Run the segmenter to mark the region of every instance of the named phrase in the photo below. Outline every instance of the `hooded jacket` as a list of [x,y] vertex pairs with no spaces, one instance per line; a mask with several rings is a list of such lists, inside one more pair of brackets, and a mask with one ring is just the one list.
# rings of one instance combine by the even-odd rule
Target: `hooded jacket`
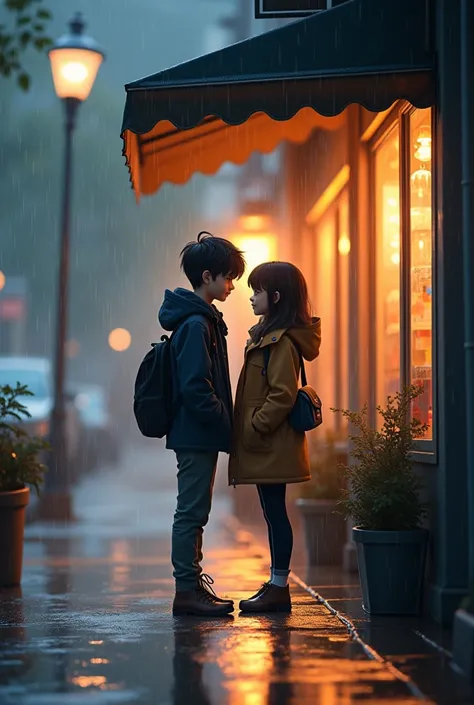
[[165,331],[174,331],[171,344],[172,358],[174,419],[166,441],[166,447],[173,450],[230,451],[232,419],[232,399],[226,341],[227,329],[222,316],[215,306],[209,305],[192,292],[179,287],[174,291],[166,290],[163,303],[158,314],[159,323]]
[[[319,318],[314,318],[311,325],[299,328],[282,329],[269,332],[257,343],[249,341],[246,348],[244,365],[239,379],[234,410],[234,424],[232,450],[229,462],[229,485],[303,482],[310,479],[310,471],[306,435],[293,430],[287,419],[295,403],[299,387],[300,361],[300,352],[305,360],[311,361],[318,357],[321,339],[321,323]],[[265,375],[265,362],[263,350],[266,346],[271,346],[268,367]]]

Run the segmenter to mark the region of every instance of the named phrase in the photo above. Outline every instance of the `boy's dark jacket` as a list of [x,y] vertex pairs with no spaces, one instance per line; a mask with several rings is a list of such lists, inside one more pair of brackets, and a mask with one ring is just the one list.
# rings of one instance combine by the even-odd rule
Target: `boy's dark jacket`
[[173,402],[175,415],[170,432],[167,437],[166,447],[173,450],[230,451],[232,432],[232,399],[226,342],[227,328],[219,311],[186,289],[179,288],[174,291],[167,290],[157,319],[164,330],[171,331],[178,329],[172,339]]

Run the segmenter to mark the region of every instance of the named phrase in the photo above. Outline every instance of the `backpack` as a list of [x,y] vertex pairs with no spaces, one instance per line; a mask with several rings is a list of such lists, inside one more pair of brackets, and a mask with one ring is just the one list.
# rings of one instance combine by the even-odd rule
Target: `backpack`
[[[152,343],[152,348],[144,357],[139,367],[135,382],[133,408],[138,427],[143,436],[154,438],[162,438],[169,434],[174,416],[173,402],[172,367],[172,360],[171,341],[180,326],[177,327],[170,336],[162,335],[159,343]],[[214,327],[210,324],[211,342],[211,350],[215,349],[215,334]]]
[[[299,350],[301,378],[302,386],[298,391],[296,401],[290,413],[288,420],[291,427],[297,432],[302,433],[315,429],[322,423],[322,403],[319,397],[313,388],[307,384],[306,372],[303,357]],[[262,374],[267,375],[268,367],[270,359],[270,346],[263,347],[264,363],[264,368]]]
[[163,438],[169,432],[172,420],[172,400],[173,396],[172,383],[171,354],[171,336],[163,335],[160,343],[152,343],[152,348],[144,357],[139,367],[135,382],[133,410],[139,430],[144,436],[154,438]]

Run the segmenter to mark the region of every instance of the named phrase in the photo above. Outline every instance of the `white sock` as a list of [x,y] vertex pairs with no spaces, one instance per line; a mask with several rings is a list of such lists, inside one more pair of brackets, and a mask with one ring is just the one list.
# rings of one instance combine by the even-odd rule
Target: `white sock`
[[275,573],[272,569],[271,574],[271,584],[272,584],[279,587],[286,587],[288,583],[288,575],[275,575]]

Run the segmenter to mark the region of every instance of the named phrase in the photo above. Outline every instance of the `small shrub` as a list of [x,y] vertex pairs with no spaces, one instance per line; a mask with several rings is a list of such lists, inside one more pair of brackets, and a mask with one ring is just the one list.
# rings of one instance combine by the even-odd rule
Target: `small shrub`
[[26,485],[32,485],[38,494],[44,479],[46,468],[38,459],[40,452],[49,448],[48,444],[40,438],[29,436],[25,430],[14,422],[21,422],[31,416],[24,405],[18,400],[23,397],[34,396],[27,386],[18,383],[15,388],[8,386],[0,386],[0,492],[11,491],[21,489]]
[[359,412],[335,409],[331,411],[341,413],[357,431],[357,435],[349,435],[352,445],[350,453],[355,463],[344,467],[349,486],[340,502],[342,512],[346,518],[351,518],[358,528],[370,530],[412,530],[420,527],[426,512],[426,506],[420,499],[421,482],[414,472],[411,455],[414,440],[423,436],[428,427],[416,418],[411,418],[412,403],[423,391],[422,387],[412,385],[404,388],[394,396],[388,396],[385,408],[378,406],[377,410],[384,420],[382,428],[379,432],[369,426],[367,405]]

